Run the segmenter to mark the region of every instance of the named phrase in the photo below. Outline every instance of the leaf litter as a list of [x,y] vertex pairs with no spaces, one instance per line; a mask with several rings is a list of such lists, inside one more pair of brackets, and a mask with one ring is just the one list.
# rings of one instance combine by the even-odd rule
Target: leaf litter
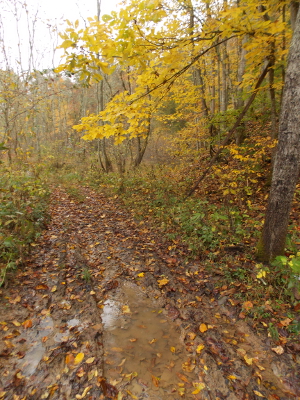
[[[60,188],[54,188],[50,208],[52,218],[48,228],[33,248],[24,268],[18,272],[7,288],[1,290],[0,319],[0,373],[0,399],[177,399],[264,399],[299,399],[299,355],[286,352],[282,346],[277,346],[266,336],[256,334],[240,315],[233,301],[219,301],[210,284],[211,278],[198,262],[185,260],[183,253],[167,243],[143,223],[138,223],[119,203],[87,188],[81,190],[86,200],[78,203],[72,199]],[[253,304],[244,303],[244,309],[249,310]],[[224,296],[230,296],[230,290],[235,288],[228,288]]]

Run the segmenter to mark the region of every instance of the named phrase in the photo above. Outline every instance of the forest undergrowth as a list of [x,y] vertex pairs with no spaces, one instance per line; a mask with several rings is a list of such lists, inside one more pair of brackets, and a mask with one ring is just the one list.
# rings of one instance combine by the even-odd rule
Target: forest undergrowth
[[[300,269],[299,236],[299,187],[295,195],[285,252],[285,256],[279,257],[269,266],[258,262],[256,258],[257,247],[262,227],[266,201],[268,195],[270,170],[269,155],[272,147],[264,147],[260,157],[256,147],[256,157],[249,160],[250,151],[247,142],[240,152],[233,145],[224,158],[223,168],[219,164],[205,180],[193,196],[187,197],[186,193],[195,180],[195,176],[205,169],[208,161],[202,163],[201,167],[196,170],[194,165],[183,167],[175,164],[158,166],[146,164],[137,169],[123,174],[115,173],[104,173],[94,168],[87,171],[83,166],[77,172],[60,170],[58,174],[69,195],[78,201],[82,200],[80,185],[87,185],[106,193],[111,200],[121,202],[121,206],[132,212],[137,222],[150,226],[167,242],[170,251],[180,255],[183,260],[197,259],[211,275],[215,291],[217,295],[230,291],[232,304],[240,308],[240,318],[248,320],[258,330],[267,330],[269,335],[278,343],[285,343],[299,334],[300,328],[299,313],[300,309],[299,278]],[[241,185],[236,179],[244,180],[248,185]],[[243,165],[239,164],[242,157]]]

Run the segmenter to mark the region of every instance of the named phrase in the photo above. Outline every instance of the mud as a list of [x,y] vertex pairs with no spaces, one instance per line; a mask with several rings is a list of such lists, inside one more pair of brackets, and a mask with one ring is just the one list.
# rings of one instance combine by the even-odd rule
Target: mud
[[[262,398],[270,400],[300,399],[299,358],[298,354],[276,354],[272,349],[275,343],[263,333],[259,335],[244,321],[239,319],[237,309],[229,303],[227,296],[215,297],[213,290],[213,280],[218,278],[205,273],[199,262],[188,262],[176,254],[176,265],[167,259],[174,256],[167,243],[143,223],[138,223],[116,203],[89,189],[83,189],[85,201],[77,202],[60,189],[54,189],[50,209],[52,219],[48,229],[34,246],[25,266],[11,279],[7,288],[1,290],[0,315],[0,399],[67,399],[163,399],[203,399],[256,400]],[[166,284],[159,284],[164,279]]]

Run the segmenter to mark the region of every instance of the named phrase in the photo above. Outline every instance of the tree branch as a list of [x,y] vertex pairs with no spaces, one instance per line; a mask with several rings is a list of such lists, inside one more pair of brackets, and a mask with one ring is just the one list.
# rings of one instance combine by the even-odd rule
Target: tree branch
[[269,70],[272,65],[272,61],[270,60],[267,65],[264,69],[259,78],[255,86],[254,91],[248,100],[244,108],[241,112],[232,128],[229,130],[227,135],[222,142],[218,150],[215,155],[211,160],[208,166],[203,173],[190,190],[187,195],[186,198],[192,195],[198,187],[201,182],[206,176],[224,148],[227,146],[231,138],[240,124],[245,115],[253,102],[258,92],[258,89],[261,85]]

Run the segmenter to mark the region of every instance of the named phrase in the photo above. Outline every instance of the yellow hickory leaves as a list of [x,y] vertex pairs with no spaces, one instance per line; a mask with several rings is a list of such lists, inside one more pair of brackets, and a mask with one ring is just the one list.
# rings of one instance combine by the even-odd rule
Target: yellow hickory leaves
[[[127,73],[134,83],[131,94],[125,91],[116,95],[98,115],[92,115],[82,118],[81,123],[73,128],[84,133],[85,140],[115,136],[115,143],[120,143],[126,138],[148,136],[150,120],[160,101],[166,97],[175,80],[181,77],[179,85],[187,87],[187,83],[191,83],[191,75],[188,71],[191,65],[206,70],[204,78],[207,88],[214,77],[215,52],[218,44],[233,38],[227,47],[227,52],[232,61],[238,58],[236,51],[238,38],[246,37],[243,45],[246,51],[247,65],[251,67],[244,73],[242,82],[236,82],[236,72],[231,72],[232,82],[248,90],[255,81],[266,56],[274,57],[274,69],[284,62],[286,51],[282,43],[288,43],[290,31],[282,17],[281,8],[286,1],[262,0],[258,5],[256,0],[241,1],[238,5],[211,1],[197,0],[192,3],[188,0],[177,1],[154,0],[148,1],[132,0],[127,2],[121,10],[102,17],[102,21],[98,21],[96,17],[88,19],[88,25],[81,29],[77,20],[74,24],[68,21],[69,26],[61,36],[63,41],[60,47],[65,50],[65,63],[56,70],[78,74],[80,80],[87,84],[101,80],[105,74],[110,74],[117,69]],[[198,103],[195,99],[195,90],[177,90],[177,94],[186,97],[185,104],[196,104],[195,112],[199,114]],[[211,100],[211,94],[205,93],[207,103]],[[196,132],[192,122],[188,132]],[[208,57],[206,63],[202,62],[202,54]],[[196,16],[192,27],[191,22],[192,15]],[[195,113],[192,108],[190,122]]]
[[134,137],[147,137],[149,133],[151,113],[151,101],[145,98],[135,103],[131,103],[130,101],[133,97],[126,92],[122,92],[114,98],[114,101],[111,101],[103,111],[96,115],[90,115],[81,119],[81,124],[73,126],[74,129],[80,132],[85,132],[83,139],[88,140],[101,139],[106,137],[115,136],[115,144],[119,144],[126,138],[130,139]]
[[108,74],[112,72],[115,67],[109,64],[113,61],[112,55],[115,47],[111,34],[111,30],[107,24],[100,23],[96,18],[88,18],[89,24],[85,29],[78,29],[78,20],[73,23],[67,20],[69,26],[64,33],[60,33],[60,36],[63,41],[59,47],[65,51],[65,63],[61,64],[56,70],[56,72],[67,71],[73,73],[79,73],[79,79],[88,83],[92,80],[97,81],[102,79],[102,73]]

